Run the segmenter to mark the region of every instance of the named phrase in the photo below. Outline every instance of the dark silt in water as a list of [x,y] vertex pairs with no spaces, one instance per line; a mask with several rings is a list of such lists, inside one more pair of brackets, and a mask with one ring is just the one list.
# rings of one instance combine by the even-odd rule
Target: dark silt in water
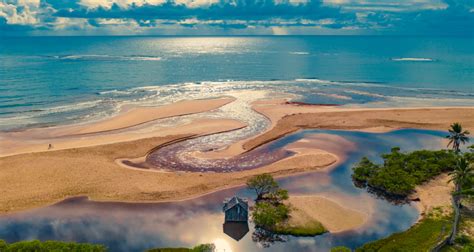
[[[422,148],[437,149],[442,147],[444,132],[406,129],[382,134],[342,131],[305,130],[282,138],[272,143],[270,148],[280,148],[288,144],[316,134],[327,134],[340,136],[354,143],[357,147],[345,154],[346,160],[329,171],[324,170],[278,179],[281,186],[289,190],[290,194],[307,195],[314,194],[330,197],[347,207],[368,212],[368,221],[361,227],[353,231],[338,233],[328,233],[314,237],[281,237],[284,242],[276,242],[267,247],[258,242],[252,240],[253,224],[249,222],[249,232],[238,242],[224,233],[224,216],[222,210],[222,200],[235,194],[243,197],[254,198],[253,194],[242,187],[220,191],[190,200],[164,203],[127,203],[93,202],[83,198],[69,199],[52,206],[6,215],[0,217],[0,237],[9,242],[32,239],[49,240],[60,240],[97,243],[105,244],[111,251],[142,251],[155,247],[190,247],[200,243],[214,242],[221,251],[326,251],[335,246],[346,246],[355,248],[363,244],[409,228],[418,219],[418,211],[411,205],[394,205],[354,186],[351,180],[351,167],[363,156],[377,158],[382,153],[388,152],[392,146],[400,146],[404,152]],[[234,230],[240,237],[247,230]]]
[[234,157],[226,159],[214,159],[208,162],[203,163],[197,162],[193,162],[194,159],[189,160],[183,160],[180,156],[181,152],[186,150],[186,141],[183,141],[160,148],[147,155],[146,162],[149,166],[156,167],[166,167],[167,170],[176,171],[199,172],[233,172],[253,169],[267,165],[288,157],[294,154],[290,151],[288,151],[281,148],[276,149],[271,147],[271,145],[265,145],[251,151],[243,153]]

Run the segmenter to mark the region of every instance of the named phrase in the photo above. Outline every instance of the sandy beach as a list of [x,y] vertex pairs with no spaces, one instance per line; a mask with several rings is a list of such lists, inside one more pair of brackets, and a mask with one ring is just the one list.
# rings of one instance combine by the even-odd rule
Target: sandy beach
[[334,233],[355,229],[363,225],[367,221],[368,217],[366,214],[344,207],[337,203],[327,198],[320,196],[290,196],[289,202],[293,209],[289,223],[295,226],[302,225],[306,222],[312,220],[319,221],[329,232]]
[[[205,112],[217,109],[235,100],[234,98],[217,98],[219,99],[197,100],[186,100],[158,107],[137,107],[128,109],[113,117],[105,119],[101,121],[77,125],[70,125],[45,128],[38,128],[15,132],[8,132],[0,133],[0,157],[24,153],[41,152],[47,150],[56,150],[100,145],[160,136],[181,134],[171,127],[153,127],[145,125],[140,128],[136,127],[156,120]],[[188,124],[188,130],[183,131],[192,131],[192,127],[198,127],[201,134],[208,132],[213,132],[206,129],[208,123],[199,123],[195,125]],[[235,122],[237,126],[230,128],[234,129],[246,126],[240,122]],[[227,121],[223,121],[223,128],[226,128]],[[48,148],[50,143],[53,148]]]
[[[79,127],[65,135],[25,141],[21,137],[16,140],[11,136],[21,136],[25,138],[38,133],[34,130],[25,132],[7,133],[6,141],[2,141],[0,164],[0,190],[3,196],[0,200],[0,213],[8,213],[48,205],[70,197],[79,196],[88,196],[93,200],[136,202],[153,202],[185,199],[198,196],[209,192],[244,184],[249,177],[262,173],[271,173],[279,177],[334,166],[340,158],[340,154],[335,151],[345,144],[329,149],[319,149],[315,146],[296,145],[292,147],[300,154],[257,169],[230,173],[167,173],[125,168],[116,163],[117,159],[143,157],[149,151],[159,145],[182,138],[210,134],[241,128],[247,126],[238,121],[222,119],[200,119],[190,123],[174,127],[133,133],[134,126],[147,120],[211,110],[227,104],[231,99],[217,99],[210,103],[203,101],[195,101],[207,105],[198,109],[196,103],[190,102],[191,106],[178,105],[181,109],[173,110],[171,105],[162,113],[158,107],[151,117],[141,109],[133,109],[117,117],[83,128]],[[407,127],[427,129],[445,129],[453,122],[461,122],[468,130],[474,127],[474,108],[437,108],[377,109],[345,108],[322,106],[302,106],[272,101],[262,101],[254,104],[255,110],[271,119],[272,126],[259,136],[238,143],[241,147],[229,147],[234,155],[254,148],[262,144],[297,130],[307,128],[384,131]],[[334,231],[345,229],[337,224],[327,224]],[[55,141],[53,150],[46,150],[47,142]],[[347,223],[360,223],[360,217],[353,221]],[[122,132],[124,127],[129,127],[128,131]],[[95,133],[85,136],[76,134]]]
[[430,213],[433,209],[437,208],[448,214],[452,212],[452,201],[451,203],[452,196],[452,192],[454,188],[454,184],[451,182],[449,182],[450,178],[447,174],[442,174],[434,179],[422,185],[416,187],[416,192],[410,197],[414,199],[418,198],[420,200],[415,204],[421,214],[420,218],[426,213]]

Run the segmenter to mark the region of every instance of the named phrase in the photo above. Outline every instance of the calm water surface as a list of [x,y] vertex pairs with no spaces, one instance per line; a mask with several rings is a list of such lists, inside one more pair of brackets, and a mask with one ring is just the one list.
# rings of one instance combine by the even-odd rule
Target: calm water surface
[[[369,194],[365,190],[354,187],[350,178],[352,165],[363,156],[377,158],[382,153],[388,152],[392,146],[400,146],[404,152],[421,148],[438,149],[444,146],[443,138],[446,132],[407,129],[381,134],[341,131],[304,130],[280,139],[265,146],[272,149],[281,148],[301,140],[310,144],[326,137],[340,138],[341,146],[329,143],[323,149],[335,151],[346,157],[345,161],[329,171],[321,171],[279,179],[281,186],[290,190],[290,194],[328,196],[344,206],[369,213],[370,218],[365,225],[353,231],[335,234],[328,233],[320,236],[300,238],[296,237],[282,237],[286,242],[277,242],[266,248],[259,243],[252,240],[253,224],[250,222],[250,230],[239,242],[223,233],[223,224],[224,216],[221,209],[223,200],[235,194],[251,198],[255,196],[244,188],[235,188],[214,193],[194,199],[178,202],[146,204],[93,202],[83,198],[68,200],[52,206],[0,217],[0,237],[10,242],[28,239],[48,240],[49,239],[99,243],[104,244],[114,251],[142,251],[149,248],[161,246],[193,246],[200,243],[214,242],[221,251],[325,251],[334,246],[342,245],[355,248],[366,242],[378,239],[399,231],[405,230],[415,222],[418,217],[418,211],[411,205],[395,205]],[[349,151],[344,151],[339,147],[352,145]]]

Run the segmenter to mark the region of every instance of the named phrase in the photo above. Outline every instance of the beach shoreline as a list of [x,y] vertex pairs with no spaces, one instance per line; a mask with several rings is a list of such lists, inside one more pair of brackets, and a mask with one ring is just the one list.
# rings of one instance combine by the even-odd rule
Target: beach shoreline
[[[206,112],[218,109],[234,101],[235,98],[226,97],[222,98],[197,100],[184,100],[176,103],[155,107],[134,107],[126,109],[117,115],[103,120],[69,125],[65,125],[43,128],[36,128],[20,131],[0,132],[0,157],[29,153],[48,151],[49,144],[54,147],[52,150],[56,150],[83,147],[87,147],[133,140],[158,136],[172,135],[176,133],[170,128],[163,127],[153,130],[145,130],[150,127],[136,128],[142,125],[158,120],[170,118],[178,118],[184,116]],[[224,129],[226,119],[223,119],[224,125]],[[242,127],[246,126],[241,123]]]
[[[294,175],[335,166],[344,159],[341,155],[318,149],[309,154],[300,149],[303,153],[271,164],[264,167],[239,172],[225,173],[211,173],[151,172],[125,168],[118,165],[115,160],[122,158],[141,157],[157,146],[181,138],[230,131],[247,126],[238,121],[225,119],[206,119],[202,118],[187,124],[177,126],[167,131],[151,131],[145,134],[134,135],[129,132],[115,134],[99,133],[92,137],[112,136],[115,141],[105,138],[100,143],[78,146],[74,141],[66,148],[11,155],[0,157],[1,168],[0,187],[6,197],[2,199],[0,213],[5,214],[53,204],[71,197],[86,196],[95,201],[144,202],[160,202],[190,199],[214,192],[243,185],[248,178],[257,174],[270,173],[277,177]],[[260,134],[239,142],[242,147],[233,149],[230,153],[235,155],[245,151],[249,151],[261,145],[295,131],[308,128],[355,130],[372,131],[376,125],[378,130],[393,130],[410,126],[423,129],[445,129],[451,122],[460,121],[468,129],[472,129],[474,124],[474,108],[469,107],[457,108],[446,107],[438,108],[397,108],[369,109],[322,106],[301,106],[268,100],[254,103],[254,109],[271,120],[271,126]],[[349,118],[357,118],[353,124],[340,122]],[[330,119],[330,123],[318,121],[317,119]],[[19,193],[15,188],[24,188]],[[121,187],[116,185],[121,183],[126,184]],[[446,113],[440,118],[440,112]],[[415,116],[422,112],[424,116]],[[158,185],[154,181],[162,181]]]

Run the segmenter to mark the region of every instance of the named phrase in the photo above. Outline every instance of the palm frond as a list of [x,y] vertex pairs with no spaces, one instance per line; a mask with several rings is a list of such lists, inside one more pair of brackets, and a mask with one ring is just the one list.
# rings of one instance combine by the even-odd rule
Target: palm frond
[[474,188],[470,188],[472,189],[468,189],[462,190],[458,192],[454,192],[453,195],[457,195],[470,196],[474,196]]

